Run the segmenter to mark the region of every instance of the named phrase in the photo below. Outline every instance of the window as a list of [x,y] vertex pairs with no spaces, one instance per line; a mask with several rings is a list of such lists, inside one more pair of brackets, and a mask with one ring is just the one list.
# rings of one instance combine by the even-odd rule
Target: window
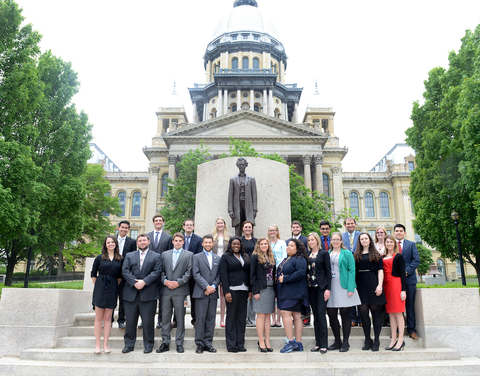
[[413,161],[409,161],[408,164],[408,166],[409,172],[413,171],[415,167],[414,168],[414,163]]
[[255,41],[259,41],[260,40],[260,36],[258,35],[254,35],[254,39]]
[[219,73],[219,65],[215,65],[214,69],[215,73]]
[[254,111],[256,112],[260,112],[260,109],[258,105],[254,105]]
[[461,276],[461,270],[459,261],[458,260],[455,262],[456,266],[456,271],[457,277],[460,276]]
[[232,104],[231,107],[231,112],[236,112],[237,110],[237,105],[236,104]]
[[242,34],[242,39],[244,40],[248,40],[249,34]]
[[385,192],[381,192],[379,197],[380,199],[380,205],[381,213],[381,217],[390,217],[389,206],[389,198],[387,193]]
[[235,34],[236,35],[231,35],[231,39],[232,41],[236,41],[237,39],[237,35]]
[[253,69],[260,69],[259,66],[259,59],[257,58],[253,58]]
[[276,65],[272,64],[271,65],[272,73],[277,73],[277,70]]
[[373,194],[371,192],[367,192],[366,194],[365,192],[365,215],[368,219],[369,218],[375,217],[374,202]]
[[387,234],[390,235],[391,235],[391,230],[387,230]]
[[445,272],[444,261],[441,259],[437,259],[436,263],[437,265],[438,271],[442,274],[440,275],[445,276]]
[[415,243],[418,245],[422,245],[422,240],[420,236],[421,235],[415,234]]
[[124,192],[119,192],[117,196],[119,200],[120,208],[120,216],[125,216],[126,195],[126,193]]
[[243,57],[242,62],[242,69],[244,70],[248,70],[249,68],[249,61],[248,57]]
[[[109,216],[109,212],[108,211],[104,211],[103,210],[102,215],[107,217]],[[111,197],[111,192],[108,192],[104,194],[104,196],[109,197]]]
[[164,132],[167,132],[169,127],[169,119],[162,119],[162,123],[163,125],[162,127]]
[[134,217],[138,217],[140,216],[141,206],[141,193],[139,192],[135,192],[132,197],[132,211],[131,216]]
[[138,230],[133,230],[132,228],[130,231],[130,237],[135,240],[137,239],[138,235]]
[[323,174],[322,176],[323,186],[323,192],[326,196],[330,196],[329,191],[329,176],[327,174]]
[[167,178],[168,180],[168,174],[164,174],[163,176],[162,174],[162,187],[161,196],[164,197],[165,197],[168,191],[168,183]]
[[374,241],[375,241],[375,234],[376,230],[368,230],[369,235],[371,236]]
[[232,69],[238,69],[238,57],[237,59],[236,57],[232,59]]
[[351,192],[349,196],[350,205],[352,216],[358,216],[359,214],[359,207],[358,194],[355,192]]

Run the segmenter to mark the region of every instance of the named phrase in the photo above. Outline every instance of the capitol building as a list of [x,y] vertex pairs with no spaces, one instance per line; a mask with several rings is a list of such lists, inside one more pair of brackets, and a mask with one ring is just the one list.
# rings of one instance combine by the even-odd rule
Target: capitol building
[[[157,124],[152,126],[152,142],[142,150],[149,161],[148,172],[124,172],[117,169],[107,170],[106,176],[112,187],[112,196],[118,197],[122,210],[120,219],[115,217],[111,221],[129,220],[131,224],[131,235],[134,239],[140,233],[153,230],[152,217],[162,208],[168,188],[167,177],[175,180],[178,172],[176,166],[181,157],[190,150],[206,144],[213,159],[228,151],[231,137],[251,142],[256,151],[266,154],[277,153],[303,177],[306,187],[326,194],[335,200],[331,208],[336,213],[350,207],[358,217],[357,229],[374,235],[376,227],[384,226],[389,234],[397,222],[406,225],[408,240],[422,242],[412,228],[413,211],[409,195],[410,173],[415,167],[414,151],[404,143],[396,144],[369,172],[344,172],[342,166],[342,161],[348,152],[335,133],[335,110],[327,100],[316,91],[303,114],[299,112],[302,90],[296,83],[286,82],[285,75],[288,66],[287,55],[274,24],[261,12],[256,0],[236,0],[231,11],[220,20],[214,29],[212,39],[207,42],[203,60],[206,82],[194,83],[188,88],[193,109],[192,113],[187,114],[174,88],[172,96],[156,110]],[[456,272],[455,264],[441,258],[435,251],[434,258],[440,269],[449,274]]]

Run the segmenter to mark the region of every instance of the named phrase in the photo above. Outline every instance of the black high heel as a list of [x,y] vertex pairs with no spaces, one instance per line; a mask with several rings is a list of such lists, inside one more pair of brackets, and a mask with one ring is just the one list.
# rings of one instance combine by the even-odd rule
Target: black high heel
[[371,349],[373,344],[373,340],[371,339],[367,340],[365,340],[364,347],[362,347],[362,350],[369,350]]
[[404,350],[405,344],[405,342],[403,342],[400,348],[393,348],[392,351],[399,351]]
[[263,353],[269,352],[267,351],[269,350],[265,347],[266,348],[262,348],[259,344],[259,341],[257,342],[258,348],[258,350]]
[[396,341],[394,345],[390,347],[386,347],[385,350],[392,350],[396,345],[398,341]]

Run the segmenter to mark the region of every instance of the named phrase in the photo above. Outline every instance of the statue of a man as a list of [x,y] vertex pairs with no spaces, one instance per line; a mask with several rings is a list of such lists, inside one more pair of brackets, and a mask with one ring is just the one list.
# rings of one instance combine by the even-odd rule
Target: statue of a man
[[228,199],[228,213],[232,220],[232,227],[235,227],[235,236],[242,236],[242,228],[243,222],[247,220],[255,224],[255,220],[257,213],[257,192],[255,178],[246,174],[245,171],[248,164],[245,158],[241,157],[237,160],[236,165],[239,170],[239,174],[230,179]]

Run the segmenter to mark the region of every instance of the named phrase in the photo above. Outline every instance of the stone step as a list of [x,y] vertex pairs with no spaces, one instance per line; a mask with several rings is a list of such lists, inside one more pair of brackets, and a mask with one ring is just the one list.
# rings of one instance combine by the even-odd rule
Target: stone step
[[396,352],[382,350],[378,352],[364,351],[357,349],[352,349],[344,354],[337,351],[330,351],[325,354],[315,353],[308,351],[283,354],[276,350],[271,353],[262,353],[251,349],[245,353],[229,353],[225,350],[219,350],[214,354],[206,353],[197,355],[193,349],[188,349],[182,354],[178,354],[173,348],[168,352],[158,354],[154,352],[150,354],[143,354],[142,348],[138,347],[133,352],[126,354],[121,353],[121,349],[114,348],[110,354],[94,354],[92,347],[90,348],[29,349],[21,352],[20,359],[25,360],[35,360],[73,362],[94,362],[98,364],[105,362],[126,363],[155,363],[175,365],[179,368],[184,368],[186,363],[225,364],[238,364],[247,363],[268,364],[273,365],[277,364],[287,365],[292,363],[298,363],[303,365],[312,363],[347,362],[353,364],[360,362],[396,362],[438,361],[445,360],[460,360],[460,352],[452,349],[441,348],[435,349],[405,349],[404,351]]

